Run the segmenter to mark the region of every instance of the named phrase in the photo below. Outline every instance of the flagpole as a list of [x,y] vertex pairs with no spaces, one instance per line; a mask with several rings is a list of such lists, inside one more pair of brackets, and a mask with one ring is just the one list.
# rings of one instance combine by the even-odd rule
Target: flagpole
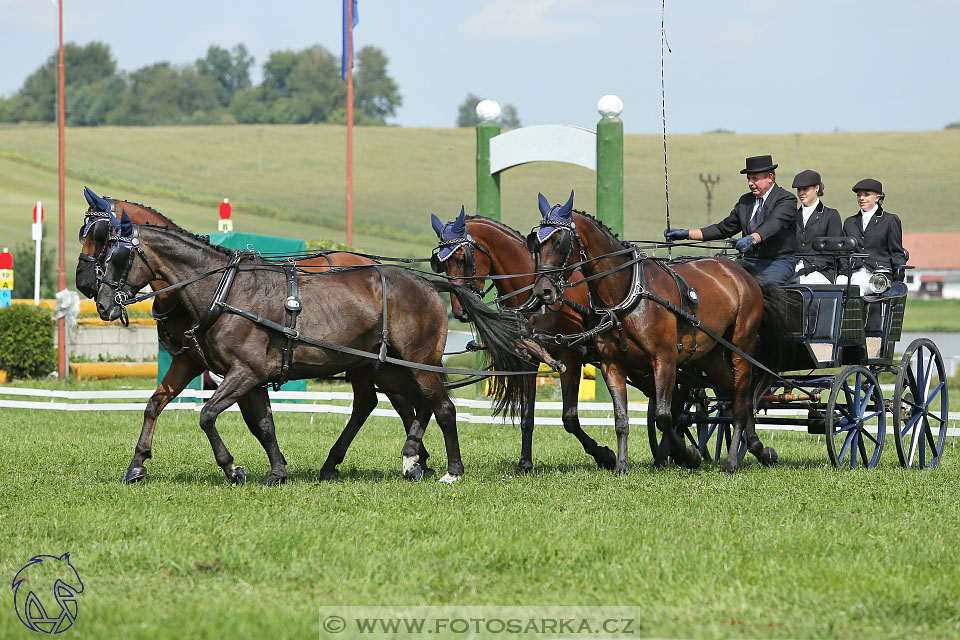
[[348,246],[353,246],[352,233],[353,209],[352,197],[353,175],[353,78],[352,70],[353,64],[353,4],[352,0],[347,0],[347,96],[347,168],[346,183],[347,187],[346,196],[346,241]]
[[[58,72],[58,127],[59,147],[58,151],[59,209],[58,291],[66,290],[65,262],[65,149],[65,76],[63,56],[63,0],[59,0],[59,49]],[[66,318],[64,313],[57,320],[58,352],[58,377],[62,382],[66,377]]]

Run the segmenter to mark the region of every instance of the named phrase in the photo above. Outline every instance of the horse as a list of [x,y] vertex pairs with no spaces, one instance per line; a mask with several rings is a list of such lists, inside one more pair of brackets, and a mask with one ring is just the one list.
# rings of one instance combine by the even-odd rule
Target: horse
[[[597,219],[573,208],[573,191],[565,204],[552,206],[542,194],[538,195],[541,220],[527,238],[529,249],[538,251],[538,276],[534,290],[548,304],[556,302],[568,290],[570,273],[577,265],[585,274],[593,304],[592,329],[597,335],[601,372],[610,390],[614,406],[617,451],[616,474],[627,472],[629,424],[626,399],[627,380],[655,399],[655,421],[664,438],[653,463],[656,468],[664,466],[670,456],[688,468],[698,468],[703,457],[696,446],[687,446],[672,426],[683,398],[674,392],[679,364],[695,365],[717,389],[732,395],[733,442],[738,442],[745,431],[748,450],[765,466],[774,466],[779,458],[774,448],[763,446],[754,428],[752,365],[742,354],[752,357],[761,328],[770,336],[785,324],[785,312],[775,284],[754,277],[738,264],[725,258],[703,258],[669,265],[661,260],[648,259],[629,243],[623,242]],[[732,446],[720,468],[724,473],[734,473],[738,465],[737,446]],[[695,327],[680,317],[685,309],[697,309]],[[705,330],[733,344],[737,351],[728,351]]]
[[[507,225],[486,217],[466,216],[462,206],[459,216],[452,222],[445,225],[433,214],[430,220],[440,242],[431,261],[434,271],[445,275],[453,282],[464,285],[482,299],[485,277],[501,276],[493,279],[501,308],[523,314],[538,329],[548,336],[583,332],[582,312],[590,306],[586,290],[582,287],[572,291],[570,296],[547,310],[532,291],[536,266],[521,234]],[[578,397],[581,367],[588,358],[586,346],[579,348],[550,344],[549,353],[563,364],[563,371],[559,374],[563,406],[562,418],[564,429],[578,439],[586,453],[592,456],[600,468],[613,469],[616,459],[612,450],[600,445],[581,429],[578,413]],[[536,388],[532,387],[527,402],[527,411],[521,418],[521,452],[517,467],[518,474],[532,471],[532,445]],[[469,322],[469,316],[457,299],[451,297],[452,315],[462,321]],[[578,271],[573,277],[583,279]]]
[[[160,342],[172,356],[170,366],[144,409],[142,428],[133,457],[124,475],[124,483],[136,483],[147,476],[145,461],[152,457],[152,445],[156,422],[164,408],[185,389],[187,384],[203,372],[205,367],[200,355],[182,335],[193,323],[184,315],[177,292],[160,293],[154,300],[153,315],[156,321]],[[98,273],[102,272],[111,213],[125,212],[134,224],[176,227],[172,220],[150,207],[130,201],[101,197],[85,186],[84,194],[89,206],[80,232],[81,250],[76,271],[76,287],[85,297],[92,298],[98,285]],[[255,435],[265,429],[269,434],[275,431],[269,397],[265,389],[255,388],[238,400],[238,407],[249,430]],[[373,260],[348,252],[330,251],[297,260],[298,268],[311,273],[320,273],[334,267],[373,264]],[[367,385],[354,378],[351,382],[354,394],[353,410],[344,431],[351,432],[362,424],[361,414],[366,406],[376,407],[376,395],[370,391]],[[337,467],[343,459],[344,447],[334,447],[321,469],[317,480],[332,480],[340,476]],[[413,408],[403,396],[390,393],[388,397],[401,419],[406,434],[414,417]],[[262,483],[269,486],[282,484],[287,478],[284,459]],[[430,454],[421,444],[420,461],[426,475],[434,471],[426,464]],[[245,481],[245,471],[242,466],[236,466],[236,478],[239,483]],[[152,281],[150,286],[157,291],[168,286],[165,281]]]
[[[445,388],[440,363],[446,339],[446,307],[438,291],[456,294],[469,306],[494,368],[513,371],[529,363],[516,351],[525,330],[517,319],[488,310],[459,285],[429,281],[397,266],[369,265],[333,270],[298,280],[294,269],[269,262],[251,252],[235,252],[209,244],[209,238],[174,228],[135,225],[122,218],[120,230],[110,235],[104,273],[95,298],[101,319],[112,321],[121,317],[124,303],[151,281],[163,280],[179,288],[180,301],[193,324],[188,333],[209,369],[225,378],[200,412],[200,424],[212,446],[217,463],[232,482],[234,474],[233,459],[215,431],[218,414],[255,388],[289,379],[324,377],[350,370],[360,371],[370,390],[374,386],[408,397],[416,413],[401,453],[403,477],[418,481],[423,475],[418,452],[427,423],[433,414],[441,428],[447,455],[447,471],[439,481],[452,484],[463,476],[454,406]],[[527,381],[511,376],[500,386],[497,410],[522,411]],[[265,439],[272,468],[279,454],[274,433],[257,435]],[[359,427],[341,435],[346,449]],[[373,407],[361,408],[364,420]],[[209,276],[222,273],[218,280]]]

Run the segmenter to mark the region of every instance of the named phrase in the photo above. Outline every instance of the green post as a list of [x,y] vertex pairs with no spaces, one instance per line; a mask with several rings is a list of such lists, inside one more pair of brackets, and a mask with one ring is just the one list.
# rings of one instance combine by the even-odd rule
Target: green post
[[477,195],[476,214],[484,216],[499,221],[501,216],[500,174],[490,175],[490,140],[501,133],[500,125],[494,121],[480,121],[476,127],[476,138],[477,142],[476,157],[476,189]]
[[623,125],[617,109],[616,115],[602,117],[597,126],[597,176],[596,189],[597,217],[622,239],[624,230],[623,221],[623,182],[624,178],[623,165]]

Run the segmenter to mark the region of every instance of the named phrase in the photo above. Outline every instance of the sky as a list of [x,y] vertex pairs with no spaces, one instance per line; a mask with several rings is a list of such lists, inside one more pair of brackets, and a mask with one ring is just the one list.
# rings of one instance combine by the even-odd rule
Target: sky
[[[595,106],[602,95],[615,94],[624,102],[623,118],[625,133],[662,132],[661,59],[662,50],[667,133],[699,133],[721,129],[742,133],[789,133],[936,130],[960,120],[959,49],[956,27],[960,24],[960,0],[667,0],[663,15],[669,52],[662,47],[660,0],[359,0],[359,23],[355,31],[356,47],[377,46],[389,57],[388,72],[398,84],[404,102],[389,123],[407,127],[454,127],[459,106],[469,93],[515,106],[523,125],[568,124],[594,129],[599,116]],[[64,41],[85,45],[93,40],[108,43],[120,70],[129,72],[161,60],[186,66],[204,55],[212,43],[228,49],[241,42],[255,59],[252,80],[260,82],[262,65],[273,50],[299,50],[318,44],[340,55],[342,0],[165,0],[161,3],[132,0],[64,0]],[[58,33],[56,0],[0,0],[0,96],[9,97],[56,50]]]

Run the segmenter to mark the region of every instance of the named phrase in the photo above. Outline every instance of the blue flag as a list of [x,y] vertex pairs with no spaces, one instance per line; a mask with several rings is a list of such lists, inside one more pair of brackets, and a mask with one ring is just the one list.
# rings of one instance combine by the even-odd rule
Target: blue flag
[[[352,67],[352,60],[353,55],[352,47],[349,53],[350,62],[348,63],[348,28],[352,33],[352,28],[358,24],[358,0],[343,0],[342,19],[342,61],[341,80],[345,79],[348,72],[348,64]],[[352,25],[348,26],[348,2],[352,2]]]

